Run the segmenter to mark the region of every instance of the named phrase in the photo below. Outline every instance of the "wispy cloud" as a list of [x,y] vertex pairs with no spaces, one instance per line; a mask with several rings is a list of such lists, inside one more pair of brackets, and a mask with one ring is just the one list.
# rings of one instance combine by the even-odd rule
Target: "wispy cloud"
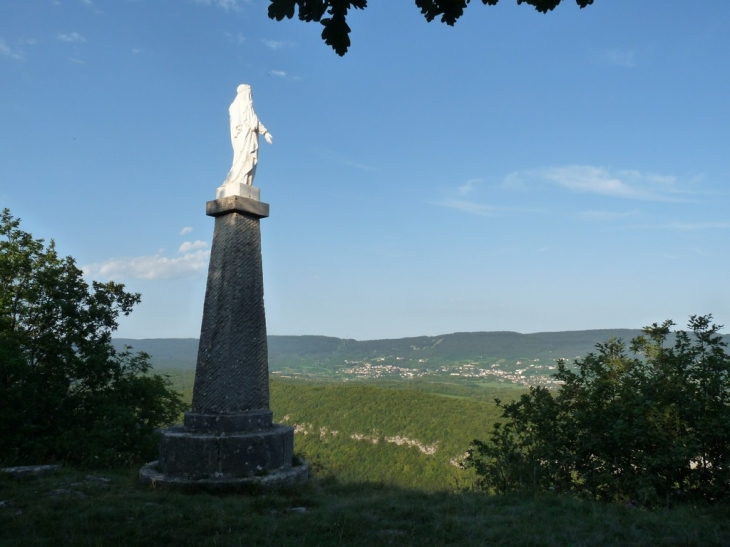
[[297,76],[292,76],[288,73],[284,71],[278,70],[270,70],[269,74],[280,78],[285,79],[292,81],[297,81],[301,80],[301,77]]
[[487,216],[491,217],[498,216],[530,214],[545,214],[544,210],[532,208],[525,208],[496,205],[489,205],[476,201],[471,195],[476,188],[478,184],[483,182],[482,178],[469,179],[463,184],[458,186],[449,192],[450,196],[444,199],[429,201],[431,204],[479,216]]
[[86,40],[83,36],[76,32],[66,34],[62,33],[58,33],[57,39],[64,42],[71,43],[75,43],[86,42]]
[[631,211],[626,211],[622,212],[612,211],[586,211],[582,212],[577,215],[579,219],[589,221],[611,221],[630,217],[634,217],[638,215],[638,211],[635,210]]
[[604,63],[617,66],[626,67],[636,67],[633,50],[615,49],[611,49],[602,52],[599,56],[600,60]]
[[532,182],[548,182],[576,192],[598,194],[617,198],[654,201],[685,201],[676,196],[681,192],[676,186],[676,181],[675,177],[629,170],[611,172],[601,167],[581,165],[564,166],[512,173],[506,177],[505,182],[507,186],[524,186]]
[[290,47],[294,45],[292,42],[266,39],[262,39],[263,43],[269,48],[273,50],[278,50],[286,47]]
[[240,4],[239,0],[195,0],[195,3],[208,6],[214,6],[219,7],[227,11],[230,10],[236,10],[240,9]]
[[695,260],[697,256],[704,257],[712,256],[712,253],[707,252],[700,248],[694,247],[696,248],[689,248],[679,249],[678,252],[665,252],[661,254],[662,258],[670,260]]
[[674,222],[657,226],[661,228],[692,231],[695,230],[720,229],[726,229],[730,228],[730,222],[720,221],[716,222]]
[[181,230],[179,235],[185,235],[192,232],[193,230],[193,228],[188,226],[189,227],[185,227]]
[[439,206],[449,208],[468,213],[483,216],[495,216],[496,209],[493,207],[464,200],[452,199],[445,200],[431,203]]
[[458,187],[457,191],[459,196],[464,196],[472,192],[475,184],[482,181],[479,177],[474,179],[470,179],[466,181],[466,183]]
[[226,38],[230,42],[234,44],[239,45],[243,44],[246,40],[246,38],[241,32],[234,34],[227,32],[224,33],[224,34]]
[[206,270],[210,256],[210,250],[199,249],[201,242],[185,242],[180,248],[181,256],[171,257],[165,257],[161,253],[153,256],[145,256],[122,258],[112,258],[103,262],[86,265],[83,269],[86,276],[99,279],[115,279],[119,280],[130,279],[170,279],[181,278],[199,274]]
[[378,172],[378,169],[372,166],[338,156],[329,150],[321,149],[316,151],[328,160],[361,170],[373,172]]
[[603,169],[589,166],[569,166],[542,170],[542,176],[551,181],[567,189],[582,192],[586,192],[625,198],[637,198],[641,193],[610,173]]
[[194,250],[206,248],[207,247],[207,243],[201,240],[197,240],[192,242],[188,241],[182,243],[178,250],[179,253],[188,253]]
[[18,48],[12,48],[2,39],[0,39],[0,55],[14,59],[19,60],[23,60],[25,57],[24,53]]

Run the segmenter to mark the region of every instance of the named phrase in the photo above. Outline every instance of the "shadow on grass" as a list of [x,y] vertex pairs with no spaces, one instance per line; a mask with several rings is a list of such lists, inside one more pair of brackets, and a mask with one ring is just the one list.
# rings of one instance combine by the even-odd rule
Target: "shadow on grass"
[[551,496],[539,497],[517,496],[491,497],[476,493],[424,492],[375,483],[343,483],[333,478],[312,478],[307,485],[285,492],[253,496],[202,492],[185,494],[171,490],[152,490],[137,483],[137,469],[93,472],[68,469],[49,476],[23,480],[0,476],[0,545],[9,547],[50,545],[191,546],[440,545],[488,545],[493,546],[730,545],[730,507],[688,507],[651,512]]

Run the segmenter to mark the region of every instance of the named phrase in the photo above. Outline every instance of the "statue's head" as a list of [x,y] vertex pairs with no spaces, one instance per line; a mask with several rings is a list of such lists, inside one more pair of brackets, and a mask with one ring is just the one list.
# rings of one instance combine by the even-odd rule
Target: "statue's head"
[[251,87],[246,84],[242,84],[237,87],[237,94],[239,95],[244,94],[248,96],[250,99],[251,95]]

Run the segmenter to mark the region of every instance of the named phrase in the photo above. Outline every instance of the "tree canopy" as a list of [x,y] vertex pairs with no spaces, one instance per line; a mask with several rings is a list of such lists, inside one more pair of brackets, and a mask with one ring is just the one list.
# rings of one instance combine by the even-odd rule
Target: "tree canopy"
[[474,441],[467,462],[480,476],[480,486],[487,490],[501,493],[518,490],[567,492],[596,499],[643,505],[663,505],[686,500],[725,501],[730,498],[730,356],[711,316],[692,316],[689,322],[689,331],[670,332],[672,321],[646,327],[643,335],[632,340],[628,351],[622,340],[614,339],[597,345],[597,351],[576,362],[577,370],[570,370],[561,361],[555,377],[564,382],[556,395],[544,388],[533,388],[517,401],[502,406],[504,423],[497,423],[488,441]]
[[165,377],[150,373],[149,356],[143,353],[133,354],[130,350],[116,351],[111,343],[111,333],[117,328],[119,315],[128,315],[141,295],[125,292],[124,285],[113,282],[88,284],[72,257],[59,258],[53,241],[48,245],[19,228],[20,222],[5,208],[0,219],[0,463],[19,464],[59,461],[88,465],[117,465],[148,458],[155,449],[154,429],[175,421],[184,407]]
[[[357,9],[366,9],[368,0],[270,0],[268,11],[269,17],[280,21],[285,18],[292,19],[297,9],[299,19],[306,22],[320,22],[323,28],[321,37],[327,45],[331,46],[338,55],[343,56],[347,51],[351,44],[349,36],[351,30],[347,22],[348,11],[352,8]],[[415,0],[416,7],[419,8],[426,20],[430,22],[439,17],[441,21],[451,26],[462,16],[470,0]],[[560,4],[562,0],[517,0],[517,4],[525,4],[533,6],[538,12],[545,13],[552,10]],[[581,9],[593,3],[593,0],[575,0]],[[497,4],[499,0],[481,0],[483,4],[493,6]]]

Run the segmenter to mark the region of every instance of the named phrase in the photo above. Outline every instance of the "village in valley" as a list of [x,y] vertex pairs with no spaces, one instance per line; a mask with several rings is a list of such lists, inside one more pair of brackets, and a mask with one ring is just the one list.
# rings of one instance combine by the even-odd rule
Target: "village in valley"
[[[558,387],[561,383],[552,376],[557,370],[557,360],[542,362],[539,358],[513,361],[502,359],[492,362],[472,361],[460,363],[441,363],[429,366],[429,359],[412,359],[388,356],[389,357],[377,357],[367,360],[344,360],[343,366],[335,369],[334,378],[344,381],[380,379],[381,380],[448,379],[463,379],[528,386]],[[300,378],[303,374],[295,372],[272,371],[272,374],[282,378]],[[561,358],[566,364],[570,364],[573,359]]]

